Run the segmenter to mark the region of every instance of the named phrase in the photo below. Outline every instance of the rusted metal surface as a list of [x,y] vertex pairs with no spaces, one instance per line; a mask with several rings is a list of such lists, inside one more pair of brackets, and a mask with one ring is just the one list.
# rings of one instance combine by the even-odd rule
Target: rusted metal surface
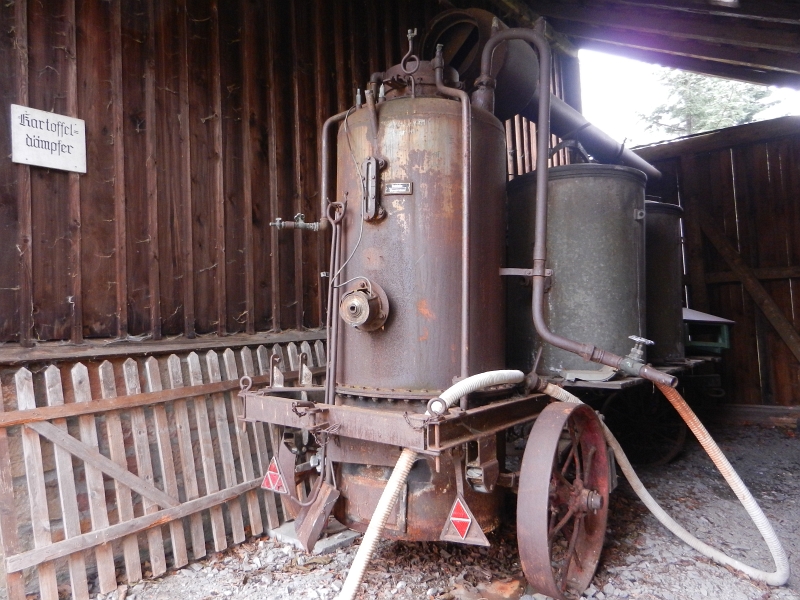
[[679,206],[657,202],[645,201],[645,232],[646,297],[646,336],[655,343],[648,350],[648,360],[656,365],[683,360],[685,355],[684,349],[682,308],[683,304],[683,260],[681,228],[680,223],[683,211]]
[[[353,163],[361,164],[371,151],[369,113],[364,109],[354,111],[340,129],[338,151],[339,168],[337,200],[347,199],[348,207],[343,223],[343,260],[357,249],[339,277],[343,281],[359,276],[369,277],[385,289],[393,310],[383,329],[368,334],[343,326],[336,350],[339,354],[336,383],[371,388],[427,389],[436,393],[452,385],[452,378],[460,373],[460,273],[452,267],[461,264],[461,111],[458,103],[440,98],[400,98],[379,104],[378,147],[388,164],[381,174],[381,183],[411,183],[412,194],[384,196],[381,200],[387,217],[371,224],[360,219],[361,184]],[[472,111],[473,146],[481,149],[482,159],[472,172],[471,236],[481,240],[482,251],[470,253],[470,373],[503,367],[504,298],[498,270],[503,260],[505,163],[504,132],[499,122],[485,111]]]
[[243,392],[244,420],[256,422],[263,421],[278,425],[310,430],[336,427],[336,435],[358,440],[410,448],[422,453],[437,454],[443,451],[534,419],[543,408],[544,395],[522,396],[490,403],[484,406],[467,410],[456,409],[435,421],[423,414],[424,404],[381,401],[380,406],[365,402],[358,406],[336,404],[332,405],[321,402],[303,402],[300,398],[284,397],[275,394],[280,393],[300,395],[314,390],[322,398],[322,388],[296,388],[268,388],[259,392]]
[[[440,472],[436,472],[435,459],[425,456],[416,462],[409,475],[406,494],[402,494],[389,518],[384,536],[389,538],[416,541],[427,541],[438,540],[456,496],[457,488],[455,471],[449,461],[442,461]],[[365,531],[392,470],[391,467],[346,464],[337,466],[337,478],[345,502],[338,505],[334,514],[343,524],[358,531]],[[504,491],[501,487],[491,494],[478,493],[465,485],[464,497],[481,528],[485,531],[491,531],[499,525],[499,514]]]
[[566,600],[566,592],[580,593],[589,585],[599,560],[605,534],[608,506],[609,482],[608,458],[600,421],[591,408],[585,405],[554,403],[546,408],[536,421],[529,437],[521,467],[517,508],[517,528],[520,559],[526,578],[536,591],[560,600]]

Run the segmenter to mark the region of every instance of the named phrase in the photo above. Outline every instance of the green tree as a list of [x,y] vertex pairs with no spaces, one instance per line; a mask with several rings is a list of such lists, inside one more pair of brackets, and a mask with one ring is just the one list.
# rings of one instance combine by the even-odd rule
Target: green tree
[[777,103],[766,100],[771,94],[771,90],[764,86],[707,76],[674,69],[665,69],[659,79],[669,91],[668,101],[657,107],[649,115],[639,114],[640,118],[647,123],[647,130],[662,131],[675,136],[688,135],[752,122],[758,113]]

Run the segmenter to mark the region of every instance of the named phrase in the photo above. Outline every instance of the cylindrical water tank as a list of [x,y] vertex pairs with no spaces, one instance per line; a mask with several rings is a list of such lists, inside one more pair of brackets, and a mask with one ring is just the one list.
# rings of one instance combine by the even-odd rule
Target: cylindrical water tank
[[653,341],[655,345],[648,347],[648,360],[655,364],[663,364],[682,361],[685,356],[684,348],[682,308],[683,304],[683,265],[680,222],[683,211],[679,206],[660,202],[646,201],[646,256],[647,306],[646,337]]
[[[384,327],[366,332],[341,322],[336,382],[339,393],[367,398],[433,396],[452,385],[453,377],[461,375],[462,155],[462,119],[460,102],[438,97],[402,97],[377,104],[377,137],[373,137],[370,110],[366,106],[351,113],[338,131],[337,201],[348,201],[343,226],[342,261],[350,258],[338,280],[342,282],[364,276],[384,289],[391,309]],[[470,218],[471,227],[470,278],[469,370],[471,374],[504,367],[505,300],[499,271],[504,262],[506,160],[504,127],[491,113],[473,108],[471,122],[473,155]],[[370,194],[370,181],[363,191],[364,161],[373,155],[386,162],[378,171],[374,187],[377,204],[385,214],[369,221],[362,219],[363,196]]]
[[[628,167],[593,164],[576,164],[549,169],[547,267],[552,270],[551,286],[545,297],[545,317],[551,331],[564,337],[588,343],[623,356],[628,354],[633,344],[628,335],[643,336],[645,329],[644,192],[646,177],[642,172]],[[514,218],[514,214],[529,211],[535,200],[536,174],[532,173],[514,179],[509,185],[509,256],[525,256],[532,250],[535,221]],[[540,374],[553,375],[562,370],[598,370],[601,365],[584,361],[580,356],[545,344],[539,368]],[[519,317],[519,322],[508,323],[510,362],[531,363],[536,350],[525,345],[534,339],[532,319]],[[522,315],[522,309],[509,306],[509,315]],[[508,266],[531,267],[532,253],[525,263]]]

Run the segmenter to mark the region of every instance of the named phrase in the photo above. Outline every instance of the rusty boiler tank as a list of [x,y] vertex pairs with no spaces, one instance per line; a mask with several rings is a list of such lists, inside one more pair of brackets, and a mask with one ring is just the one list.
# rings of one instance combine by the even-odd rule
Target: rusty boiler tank
[[[385,97],[368,90],[365,103],[349,112],[338,131],[336,200],[346,205],[342,216],[339,272],[333,274],[340,320],[337,349],[336,403],[424,414],[427,402],[449,387],[462,372],[462,260],[468,260],[468,374],[504,368],[504,294],[499,272],[504,260],[505,215],[505,133],[500,121],[488,112],[473,108],[469,125],[473,155],[470,181],[469,238],[480,242],[480,251],[473,245],[464,256],[462,226],[464,159],[462,104],[437,92],[432,64],[422,60],[410,76],[399,65],[383,75]],[[412,540],[439,540],[442,521],[457,493],[453,466],[444,460],[437,471],[432,460],[420,460],[412,470],[407,487],[408,499],[401,497],[387,527],[387,535]],[[337,518],[354,529],[365,529],[397,457],[366,456],[362,464],[339,464],[337,476],[342,496],[336,510]],[[467,489],[467,501],[484,528],[492,528],[498,520],[499,494],[479,494]],[[445,68],[446,86],[457,85],[457,72]]]

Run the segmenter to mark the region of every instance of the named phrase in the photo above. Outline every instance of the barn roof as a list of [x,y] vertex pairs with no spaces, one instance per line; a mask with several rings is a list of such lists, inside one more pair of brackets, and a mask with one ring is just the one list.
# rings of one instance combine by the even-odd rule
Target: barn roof
[[800,88],[800,0],[492,0],[496,6],[520,17],[535,18],[543,15],[556,31],[562,34],[575,46],[625,56],[660,65],[755,83]]

